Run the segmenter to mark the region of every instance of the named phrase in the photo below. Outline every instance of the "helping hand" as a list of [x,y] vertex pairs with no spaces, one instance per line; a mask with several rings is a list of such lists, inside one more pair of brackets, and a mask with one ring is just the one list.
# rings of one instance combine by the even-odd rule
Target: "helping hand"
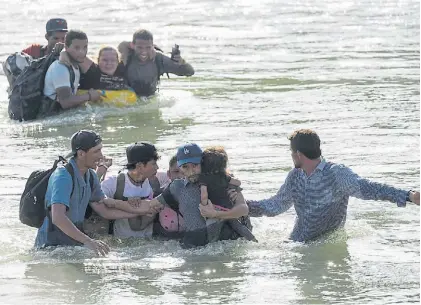
[[207,205],[199,204],[199,209],[202,216],[206,218],[216,218],[217,214],[217,212],[214,207],[211,201],[209,199]]

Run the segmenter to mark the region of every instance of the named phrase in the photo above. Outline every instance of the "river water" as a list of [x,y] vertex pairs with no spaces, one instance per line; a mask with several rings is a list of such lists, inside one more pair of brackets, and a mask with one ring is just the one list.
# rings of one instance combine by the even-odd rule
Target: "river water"
[[120,109],[101,106],[92,106],[33,123],[12,123],[7,116],[7,78],[0,76],[0,304],[85,304],[89,303],[112,304],[198,304],[211,303],[233,304],[256,303],[299,304],[373,304],[420,303],[420,243],[419,208],[413,205],[398,209],[395,204],[351,199],[345,228],[315,243],[305,245],[286,241],[296,217],[293,209],[278,217],[253,219],[258,245],[241,241],[216,243],[202,249],[182,250],[176,242],[106,239],[113,251],[105,258],[97,258],[84,248],[36,252],[32,250],[36,231],[21,224],[17,216],[19,199],[27,177],[33,170],[48,167],[57,155],[69,152],[69,136],[81,128],[95,129],[104,138],[104,153],[114,159],[113,173],[117,172],[125,160],[124,147],[133,142],[145,139],[155,143],[162,155],[159,165],[164,171],[178,144],[192,140],[203,146],[219,144],[225,146],[230,158],[230,168],[243,183],[245,197],[250,199],[265,198],[275,193],[292,167],[286,136],[298,128],[314,128],[321,136],[323,154],[326,159],[348,165],[362,176],[407,189],[419,189],[420,170],[419,137],[419,63],[420,5],[416,0],[280,1],[113,1],[14,1],[0,0],[0,60],[34,42],[43,43],[46,19],[57,16],[66,17],[70,28],[86,30],[89,38],[89,56],[95,56],[102,44],[116,45],[123,40],[129,40],[136,29],[143,27],[154,32],[155,43],[168,52],[174,43],[180,44],[181,55],[195,67],[196,73],[192,78],[173,77],[162,79],[160,94],[132,108]]

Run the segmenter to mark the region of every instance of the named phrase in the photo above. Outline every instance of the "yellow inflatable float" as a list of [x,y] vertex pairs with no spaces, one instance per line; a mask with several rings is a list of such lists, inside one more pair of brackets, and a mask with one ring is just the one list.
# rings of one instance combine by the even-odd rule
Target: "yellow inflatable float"
[[[131,106],[137,103],[137,96],[135,92],[131,90],[96,90],[99,91],[102,95],[102,103],[104,103],[113,106],[120,107]],[[89,90],[78,90],[76,94],[81,95],[86,94]]]

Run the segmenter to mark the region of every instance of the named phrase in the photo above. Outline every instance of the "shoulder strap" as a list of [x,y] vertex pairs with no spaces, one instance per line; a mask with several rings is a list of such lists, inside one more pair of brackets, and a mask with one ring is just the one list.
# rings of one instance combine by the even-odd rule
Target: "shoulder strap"
[[92,192],[94,184],[94,175],[96,175],[96,174],[93,170],[89,169],[90,176],[89,178],[89,182],[91,190],[91,192]]
[[70,76],[70,86],[72,90],[72,95],[75,89],[74,85],[75,79],[75,73],[72,67],[70,67],[66,65],[67,69],[68,68]]
[[72,190],[70,196],[71,197],[72,197],[74,190],[74,171],[73,166],[69,163],[68,162],[65,166],[66,169],[69,173],[72,179]]
[[123,200],[124,189],[125,185],[125,172],[124,174],[123,172],[118,175],[117,180],[116,191],[114,195],[114,199]]
[[[164,58],[162,53],[157,52],[155,58],[155,63],[157,68],[158,74],[158,80],[159,82],[160,78],[164,73]],[[170,78],[169,77],[168,73],[166,73],[168,78]]]

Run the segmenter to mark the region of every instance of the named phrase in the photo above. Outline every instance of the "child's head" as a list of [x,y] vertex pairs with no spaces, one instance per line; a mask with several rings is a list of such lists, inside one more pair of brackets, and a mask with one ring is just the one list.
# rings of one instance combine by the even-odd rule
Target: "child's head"
[[201,165],[201,172],[206,174],[207,173],[227,173],[227,169],[228,157],[226,152],[222,146],[212,146],[206,148],[203,152],[202,160]]

